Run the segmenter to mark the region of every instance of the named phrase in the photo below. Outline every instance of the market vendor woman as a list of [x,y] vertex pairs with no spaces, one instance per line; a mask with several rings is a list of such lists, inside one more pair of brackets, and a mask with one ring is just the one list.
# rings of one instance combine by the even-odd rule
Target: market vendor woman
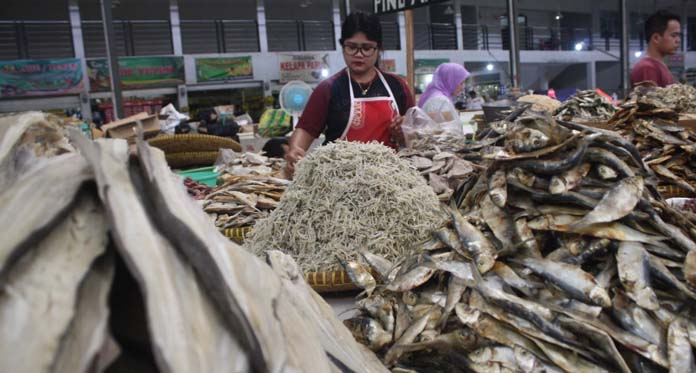
[[294,172],[295,163],[302,158],[313,141],[323,132],[328,143],[339,139],[363,142],[377,141],[396,149],[398,139],[401,135],[400,125],[406,110],[416,104],[405,80],[395,75],[380,71],[376,66],[382,45],[382,33],[379,19],[375,16],[360,12],[356,12],[349,15],[343,23],[340,42],[342,46],[343,56],[347,67],[319,84],[313,92],[292,136],[286,158],[290,175]]

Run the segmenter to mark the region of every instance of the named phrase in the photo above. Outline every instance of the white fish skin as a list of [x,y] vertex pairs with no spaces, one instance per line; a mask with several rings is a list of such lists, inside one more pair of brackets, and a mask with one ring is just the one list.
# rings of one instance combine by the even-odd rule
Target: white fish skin
[[77,204],[62,222],[53,228],[49,234],[13,266],[9,269],[6,283],[0,290],[0,372],[47,372],[58,352],[62,337],[68,329],[75,312],[75,306],[81,281],[88,272],[93,261],[106,250],[108,229],[104,212],[97,200],[92,194],[87,194],[78,200]]
[[64,214],[74,200],[81,184],[94,176],[84,158],[78,154],[65,154],[41,162],[24,174],[21,182],[14,183],[11,187],[0,192],[0,211],[13,213],[0,213],[0,225],[5,233],[0,241],[0,284],[2,284],[3,272],[35,241],[43,236],[37,233],[47,228]]
[[639,176],[634,176],[623,179],[614,185],[603,197],[593,210],[580,220],[571,226],[574,230],[586,228],[592,224],[613,222],[629,214],[635,207],[640,200],[643,192],[644,186],[643,178]]
[[619,279],[626,290],[629,297],[639,305],[645,309],[654,311],[660,308],[659,302],[655,293],[650,283],[650,274],[648,262],[648,253],[640,243],[630,242],[622,242],[619,246],[616,256]]
[[679,318],[671,323],[668,330],[668,351],[670,367],[669,370],[670,373],[692,373],[696,371],[696,364],[692,350],[692,347],[689,341],[688,334],[685,322],[680,318]]
[[592,275],[584,271],[577,266],[545,259],[526,258],[519,261],[524,265],[533,271],[549,280],[580,300],[592,303],[602,307],[611,307],[611,301],[607,292],[596,280]]

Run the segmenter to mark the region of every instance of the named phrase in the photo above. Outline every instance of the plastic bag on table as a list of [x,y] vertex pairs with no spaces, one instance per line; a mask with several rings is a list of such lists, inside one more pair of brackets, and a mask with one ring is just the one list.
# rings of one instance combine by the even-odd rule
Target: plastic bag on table
[[165,115],[168,117],[164,120],[161,120],[160,123],[161,131],[168,134],[175,134],[175,129],[182,121],[190,119],[189,117],[183,114],[179,113],[171,103],[164,107],[160,111],[160,115]]
[[450,122],[438,123],[433,120],[427,113],[420,108],[413,107],[408,110],[404,116],[404,120],[401,126],[404,135],[405,143],[408,148],[412,148],[422,141],[433,143],[437,143],[443,136],[464,137],[463,127],[458,118]]

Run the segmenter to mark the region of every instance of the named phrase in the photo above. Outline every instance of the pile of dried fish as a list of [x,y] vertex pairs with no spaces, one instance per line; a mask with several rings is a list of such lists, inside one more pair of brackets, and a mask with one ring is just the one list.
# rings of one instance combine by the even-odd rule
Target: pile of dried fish
[[466,136],[460,131],[450,131],[437,126],[431,126],[418,128],[407,134],[407,144],[408,148],[418,151],[428,152],[441,150],[446,151],[455,151],[468,143]]
[[228,184],[218,187],[205,196],[203,204],[204,211],[209,214],[220,231],[230,228],[252,226],[259,220],[268,216],[277,206],[290,181],[283,179],[265,176],[237,176],[233,178],[228,177]]
[[[0,220],[5,232],[0,248],[0,372],[82,372],[107,370],[119,352],[114,343],[122,346],[119,370],[178,372],[386,371],[370,352],[355,343],[328,305],[308,287],[294,260],[277,251],[267,253],[267,265],[219,233],[169,169],[163,153],[139,139],[137,160],[129,162],[128,144],[122,140],[89,141],[80,133],[71,133],[71,140],[79,152],[25,162],[18,177],[0,191]],[[43,120],[40,114],[32,118],[18,117],[0,135],[0,165],[19,157],[18,141],[29,126],[22,125],[23,121]],[[122,286],[131,286],[120,296],[108,296]],[[130,299],[140,300],[136,308],[123,303]]]
[[244,244],[253,252],[261,256],[265,250],[275,249],[290,254],[305,272],[331,271],[340,267],[336,259],[355,260],[358,249],[365,249],[392,259],[402,256],[414,241],[428,236],[430,231],[441,223],[437,197],[418,172],[397,156],[391,149],[376,143],[367,144],[341,141],[318,148],[306,156],[298,165],[294,181],[287,189],[276,208],[268,218],[258,222]]
[[691,114],[696,113],[696,88],[690,85],[682,84],[673,84],[666,87],[659,87],[652,84],[641,84],[634,89],[629,96],[628,104],[636,102],[643,105],[656,107],[662,109],[669,109],[679,114]]
[[249,175],[278,177],[282,174],[282,170],[285,166],[285,161],[280,158],[273,158],[265,156],[260,153],[248,152],[242,153],[236,152],[230,149],[220,149],[218,158],[215,164],[215,171],[220,173],[218,184],[223,184],[234,180],[238,176],[247,176]]
[[440,201],[445,203],[449,202],[454,192],[460,188],[463,184],[469,181],[475,181],[477,175],[477,171],[480,167],[469,161],[459,158],[456,154],[444,151],[435,150],[429,151],[421,151],[407,148],[399,151],[398,156],[410,162],[412,166],[420,172],[426,179]]
[[646,86],[639,86],[633,91],[629,100],[622,104],[620,110],[611,118],[610,123],[613,129],[635,145],[645,163],[650,166],[659,179],[659,185],[675,185],[691,193],[696,194],[694,187],[696,183],[696,131],[677,125],[679,114],[653,94],[657,88]]
[[516,101],[521,102],[531,103],[533,104],[531,108],[532,110],[542,112],[546,112],[552,115],[561,105],[560,101],[557,100],[545,95],[531,94],[533,95],[526,95],[521,97]]
[[[447,208],[452,220],[434,233],[432,239],[421,244],[421,252],[392,262],[365,251],[363,259],[377,276],[356,261],[344,265],[356,283],[365,289],[366,297],[356,302],[360,315],[345,322],[358,340],[379,354],[387,366],[417,371],[480,372],[624,372],[669,369],[674,372],[693,372],[696,367],[692,348],[696,346],[695,281],[696,223],[666,204],[647,182],[647,171],[633,146],[614,132],[526,117],[508,126],[496,125],[500,148],[489,149],[482,155],[494,162],[467,193],[461,210]],[[618,175],[614,181],[603,180],[600,175],[609,170]],[[522,137],[520,131],[535,130]]]
[[653,120],[645,118],[625,122],[615,127],[620,134],[635,144],[644,161],[655,173],[659,180],[659,185],[675,185],[696,196],[696,152],[696,132],[687,128],[678,126],[674,123],[658,119]]
[[618,109],[599,94],[592,90],[586,90],[584,91],[579,91],[566,101],[555,111],[554,115],[559,118],[568,121],[593,122],[602,122],[608,120]]

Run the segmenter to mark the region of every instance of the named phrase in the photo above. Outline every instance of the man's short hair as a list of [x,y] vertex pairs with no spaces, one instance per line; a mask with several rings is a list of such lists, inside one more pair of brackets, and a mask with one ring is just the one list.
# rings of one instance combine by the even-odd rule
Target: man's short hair
[[661,35],[666,31],[669,21],[673,20],[681,22],[680,17],[677,15],[672,13],[665,10],[659,10],[648,17],[644,25],[644,29],[646,41],[649,43],[651,39],[653,34],[657,33]]

